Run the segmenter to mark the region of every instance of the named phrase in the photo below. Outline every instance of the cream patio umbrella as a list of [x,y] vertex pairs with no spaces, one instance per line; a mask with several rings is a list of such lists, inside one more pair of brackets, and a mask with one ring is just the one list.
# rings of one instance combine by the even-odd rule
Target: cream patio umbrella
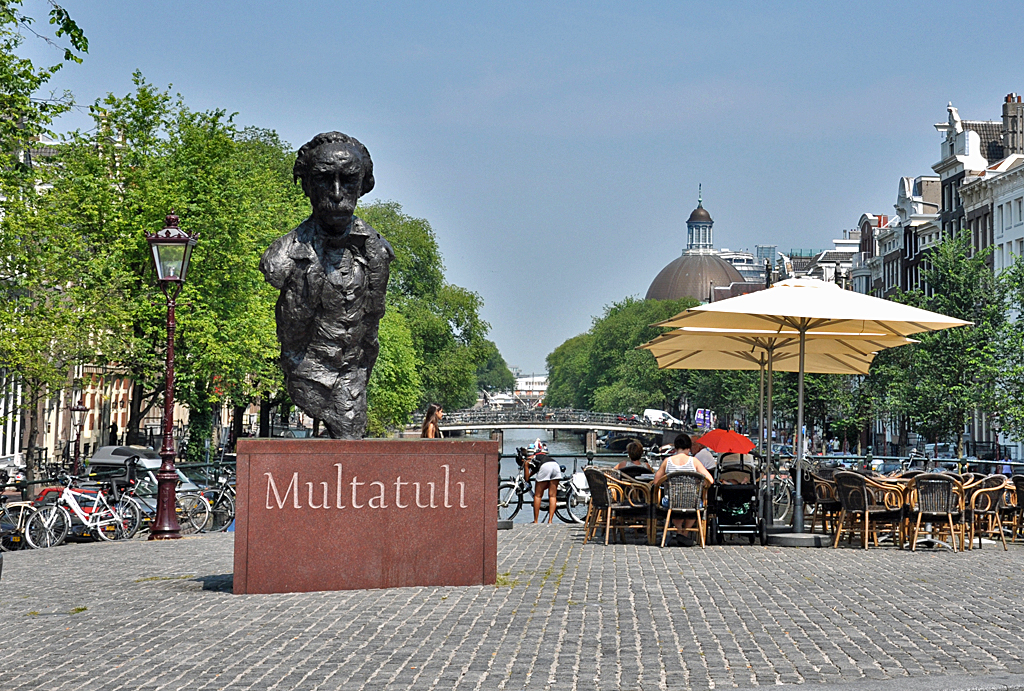
[[[763,454],[766,444],[770,446],[770,436],[766,436],[766,420],[773,420],[773,372],[777,370],[795,372],[799,370],[799,337],[796,332],[760,331],[742,331],[731,329],[700,329],[692,327],[683,327],[662,335],[637,348],[650,351],[656,359],[660,369],[705,369],[760,370],[759,401],[759,446]],[[832,332],[809,334],[806,339],[804,364],[805,372],[838,374],[866,374],[877,351],[917,342],[911,339],[883,334],[847,334]],[[765,415],[765,372],[767,368],[767,419]]]
[[[777,336],[798,338],[798,415],[796,435],[798,465],[803,461],[804,379],[808,350],[808,337],[842,341],[858,335],[869,339],[882,336],[906,337],[917,333],[971,325],[968,321],[842,289],[834,284],[812,279],[789,279],[764,290],[691,308],[657,325],[666,327],[706,329],[726,329],[756,333],[774,332]],[[803,532],[801,474],[797,472],[794,511],[794,532]]]

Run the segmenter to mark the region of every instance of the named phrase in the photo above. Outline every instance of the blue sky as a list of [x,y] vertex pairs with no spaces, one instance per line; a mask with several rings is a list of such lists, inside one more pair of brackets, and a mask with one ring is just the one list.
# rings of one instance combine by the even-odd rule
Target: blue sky
[[[1024,64],[1014,46],[1024,27],[1024,15],[1015,3],[516,2],[292,2],[64,0],[91,40],[84,64],[67,66],[54,83],[87,104],[109,92],[128,93],[134,68],[156,85],[172,85],[194,109],[220,108],[238,113],[237,122],[275,129],[296,147],[320,131],[339,129],[364,141],[374,158],[377,187],[370,197],[394,199],[411,215],[429,219],[439,238],[450,281],[480,293],[493,337],[509,364],[540,373],[550,350],[586,328],[607,303],[643,293],[660,269],[682,252],[686,219],[695,204],[698,182],[715,223],[716,246],[752,250],[755,244],[824,249],[864,212],[891,213],[900,176],[927,174],[939,155],[939,137],[931,124],[945,120],[949,100],[965,119],[998,119],[1004,94],[1024,91]],[[66,118],[59,128],[88,127],[81,115]],[[26,0],[26,8],[43,15],[42,0]]]

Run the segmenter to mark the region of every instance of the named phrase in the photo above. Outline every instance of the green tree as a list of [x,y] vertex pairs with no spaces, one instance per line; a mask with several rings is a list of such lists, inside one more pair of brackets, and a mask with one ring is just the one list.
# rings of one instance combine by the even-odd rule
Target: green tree
[[961,453],[964,430],[975,410],[985,411],[988,416],[999,417],[1001,405],[997,387],[1001,372],[1001,346],[1006,328],[1006,314],[1002,293],[986,263],[987,251],[972,253],[966,233],[955,236],[948,236],[929,254],[929,268],[922,274],[931,293],[917,292],[906,294],[905,301],[940,313],[974,322],[974,326],[921,334],[914,337],[921,341],[915,348],[909,375],[913,394],[910,410],[911,420],[917,430],[932,441],[955,437]]
[[659,370],[653,356],[648,351],[636,351],[636,347],[654,338],[666,329],[650,326],[699,303],[689,299],[667,301],[645,300],[631,297],[608,306],[600,317],[595,317],[592,328],[585,334],[565,342],[548,356],[549,387],[546,401],[552,407],[564,405],[600,411],[616,412],[639,411],[646,407],[665,407],[678,395],[684,374],[677,370]]
[[379,201],[359,208],[357,214],[389,240],[395,251],[388,291],[388,305],[402,312],[408,325],[417,357],[421,365],[420,376],[424,390],[419,406],[436,402],[446,409],[454,410],[474,405],[477,394],[477,369],[490,353],[485,337],[490,326],[478,316],[482,303],[479,295],[445,281],[443,262],[433,229],[426,220],[413,218],[405,214],[395,201]]
[[682,387],[683,394],[691,403],[691,407],[708,408],[716,412],[720,427],[726,427],[732,419],[740,420],[746,430],[751,414],[756,421],[759,398],[759,372],[736,370],[694,370],[688,372]]
[[[49,22],[54,28],[53,38],[46,34],[36,32],[33,26],[35,19],[24,12],[22,0],[0,0],[0,100],[2,107],[0,118],[0,176],[5,184],[31,184],[34,179],[30,158],[25,156],[41,134],[47,134],[54,118],[71,108],[73,101],[70,92],[43,94],[39,92],[59,69],[68,62],[82,63],[82,55],[88,51],[88,39],[66,11],[51,0],[49,4]],[[39,67],[29,59],[18,55],[18,51],[23,45],[27,33],[38,38],[54,47],[62,56],[60,60],[49,66]],[[6,200],[11,190],[0,190]]]
[[482,343],[482,350],[485,358],[479,364],[476,372],[477,386],[479,390],[490,392],[497,391],[512,391],[515,385],[515,378],[500,353],[497,347],[492,341],[484,339]]
[[[49,1],[49,23],[54,27],[52,36],[34,30],[35,19],[24,12],[22,0],[0,0],[0,223],[0,366],[14,373],[23,384],[22,410],[29,414],[25,438],[29,458],[33,458],[39,443],[39,406],[45,398],[64,387],[71,366],[87,359],[94,343],[85,343],[81,337],[96,305],[89,293],[88,265],[83,267],[77,260],[86,255],[75,237],[62,233],[52,235],[40,232],[34,219],[38,174],[32,163],[41,135],[48,134],[53,118],[67,111],[73,103],[71,93],[41,93],[53,74],[68,62],[80,63],[89,46],[85,35],[62,6]],[[28,34],[55,47],[62,57],[51,65],[40,67],[18,53]],[[35,466],[27,462],[29,480],[35,479]]]
[[591,346],[593,338],[589,332],[566,340],[546,357],[548,376],[548,385],[544,403],[550,407],[582,409],[586,407],[585,392],[579,385],[588,369]]
[[411,412],[417,405],[422,395],[422,385],[419,375],[420,363],[415,351],[411,334],[404,318],[396,308],[389,308],[382,319],[378,335],[381,346],[380,353],[371,375],[368,387],[368,433],[372,436],[385,436],[390,430],[403,427],[409,422]]
[[93,362],[123,368],[135,382],[128,432],[136,432],[147,407],[157,403],[163,391],[163,355],[166,341],[164,300],[154,279],[145,234],[160,229],[169,210],[181,215],[181,227],[200,233],[187,282],[178,299],[176,353],[177,398],[189,407],[194,440],[203,438],[210,430],[216,405],[227,399],[240,403],[281,389],[273,315],[276,292],[264,282],[258,268],[259,256],[271,241],[301,221],[307,209],[303,197],[292,182],[288,164],[290,149],[271,132],[254,129],[239,131],[223,111],[195,112],[135,74],[136,91],[123,97],[109,96],[92,106],[97,128],[91,133],[71,133],[44,172],[49,191],[38,198],[36,215],[48,234],[61,232],[81,238],[89,249],[91,262],[102,274],[104,316],[96,322],[111,339]]
[[1001,414],[999,421],[1001,429],[1013,438],[1020,439],[1024,438],[1024,257],[1018,256],[1011,267],[1002,272],[999,277],[1010,319],[1005,327],[999,347],[1002,365],[997,390],[1000,401]]

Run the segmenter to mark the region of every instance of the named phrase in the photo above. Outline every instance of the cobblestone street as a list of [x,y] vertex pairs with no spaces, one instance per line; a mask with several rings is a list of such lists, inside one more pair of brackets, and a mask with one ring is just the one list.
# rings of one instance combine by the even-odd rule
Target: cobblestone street
[[0,612],[3,616],[2,689],[704,689],[802,684],[808,687],[864,689],[1024,688],[1024,545],[962,553],[766,548],[737,544],[705,549],[583,544],[581,528],[521,525],[499,534],[498,587],[432,588],[239,596],[231,594],[233,535],[215,534],[173,542],[90,543],[6,554],[0,590]]

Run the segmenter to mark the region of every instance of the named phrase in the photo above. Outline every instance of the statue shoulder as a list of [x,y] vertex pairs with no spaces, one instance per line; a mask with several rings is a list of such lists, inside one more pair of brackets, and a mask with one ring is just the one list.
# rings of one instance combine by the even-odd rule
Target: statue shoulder
[[307,225],[308,221],[272,242],[261,258],[259,267],[268,283],[279,289],[283,287],[289,275],[301,261],[312,252],[309,242],[302,239],[309,234],[303,231]]
[[390,244],[384,236],[377,232],[367,223],[356,216],[355,222],[357,226],[356,232],[366,237],[366,248],[369,253],[385,260],[390,263],[394,258],[394,251]]

